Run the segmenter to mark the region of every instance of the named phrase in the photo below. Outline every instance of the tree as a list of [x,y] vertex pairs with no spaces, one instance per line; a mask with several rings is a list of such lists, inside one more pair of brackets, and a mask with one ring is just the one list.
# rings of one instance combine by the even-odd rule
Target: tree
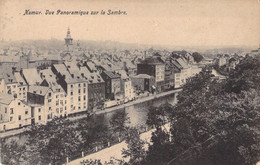
[[160,164],[164,164],[168,162],[172,159],[173,155],[173,148],[174,148],[171,143],[170,140],[169,136],[172,136],[167,132],[165,131],[160,129],[156,129],[155,132],[152,133],[151,141],[152,143],[149,147],[147,153],[146,159],[142,164],[156,165]]
[[[181,160],[185,164],[255,164],[260,157],[259,152],[259,148],[260,140],[258,131],[260,127],[259,123],[260,119],[260,93],[256,79],[260,77],[254,72],[259,69],[255,67],[247,67],[237,66],[245,69],[239,69],[235,71],[234,75],[229,78],[224,82],[218,82],[211,79],[211,75],[205,70],[201,73],[188,81],[183,87],[183,91],[179,93],[178,98],[179,103],[175,105],[172,112],[171,129],[173,136],[173,142],[176,153],[176,157],[173,162],[173,164]],[[244,88],[240,81],[233,81],[234,79],[241,80],[248,83],[253,83],[249,88]],[[239,86],[238,90],[227,90],[230,81],[234,82],[233,86]],[[248,66],[250,61],[246,59],[246,61],[242,61],[243,66]],[[249,82],[245,79],[245,73],[251,73],[247,75]]]
[[194,61],[198,63],[202,61],[203,60],[203,56],[197,52],[193,52],[192,55],[194,59]]
[[144,141],[140,139],[140,136],[137,129],[135,128],[128,128],[126,139],[126,143],[128,148],[122,150],[122,154],[124,158],[130,157],[129,164],[134,165],[140,165],[142,160],[145,158],[145,151],[144,146],[145,142]]
[[1,162],[4,164],[12,165],[16,165],[20,164],[25,161],[25,158],[24,158],[22,153],[25,152],[25,146],[19,145],[16,140],[12,140],[9,142],[3,139],[1,139]]
[[63,118],[55,118],[49,122],[45,125],[37,125],[33,126],[30,130],[26,132],[28,139],[26,143],[26,148],[27,152],[24,154],[30,155],[30,158],[27,159],[34,163],[32,164],[46,164],[50,163],[55,164],[59,164],[66,161],[66,157],[71,157],[77,152],[82,140],[80,133],[75,129],[75,125],[68,120]]
[[111,129],[114,133],[118,133],[119,138],[120,136],[124,136],[124,135],[126,131],[126,125],[131,123],[130,122],[129,117],[128,117],[126,112],[124,111],[117,111],[112,117],[109,122],[111,127]]

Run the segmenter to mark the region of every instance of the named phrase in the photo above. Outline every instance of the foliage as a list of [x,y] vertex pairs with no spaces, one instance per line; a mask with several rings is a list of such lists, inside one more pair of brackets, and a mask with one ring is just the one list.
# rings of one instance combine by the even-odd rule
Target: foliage
[[194,59],[195,62],[198,63],[202,61],[203,60],[203,56],[197,52],[193,52],[192,55]]
[[13,165],[17,165],[23,163],[25,158],[23,157],[22,153],[25,152],[25,146],[22,146],[17,143],[17,141],[13,140],[9,142],[5,142],[7,141],[3,139],[1,139],[1,162],[4,164]]
[[127,118],[127,113],[124,111],[119,111],[114,114],[113,115],[109,122],[111,127],[111,129],[114,133],[118,133],[119,138],[120,136],[124,136],[124,135],[126,131],[126,127],[128,123],[129,125],[130,121],[128,116]]
[[181,160],[187,160],[181,163],[190,164],[254,164],[260,159],[259,154],[260,142],[259,135],[260,111],[259,74],[258,69],[254,63],[249,67],[253,61],[252,59],[244,59],[239,65],[234,73],[224,82],[217,82],[212,80],[210,73],[205,70],[201,73],[193,78],[191,78],[183,88],[183,91],[178,94],[178,103],[174,107],[172,115],[172,126],[171,131],[173,136],[176,155],[181,155],[175,159],[175,163]]
[[227,81],[225,88],[227,92],[232,92],[239,93],[243,90],[248,90],[253,88],[254,89],[259,91],[260,89],[260,58],[255,58],[248,56],[243,60],[241,61],[240,62],[236,67],[236,69],[231,72],[228,80]]
[[140,165],[142,160],[145,158],[145,151],[144,146],[145,142],[139,138],[141,137],[140,136],[137,129],[135,128],[128,128],[126,139],[126,143],[128,148],[122,150],[122,154],[124,158],[130,157],[130,159],[128,163],[132,165]]
[[26,147],[26,151],[28,151],[23,154],[30,155],[28,159],[30,163],[35,164],[45,164],[50,163],[55,164],[65,162],[67,157],[71,157],[78,149],[80,145],[81,141],[81,135],[75,129],[75,125],[67,119],[60,118],[56,118],[44,125],[38,125],[32,126],[31,130],[26,132],[28,139],[25,145]]
[[167,132],[161,129],[156,129],[156,131],[152,133],[152,135],[151,139],[152,145],[149,146],[147,154],[146,159],[142,164],[156,165],[160,164],[164,164],[170,161],[173,156],[173,147],[170,141],[170,137],[169,139],[170,134]]

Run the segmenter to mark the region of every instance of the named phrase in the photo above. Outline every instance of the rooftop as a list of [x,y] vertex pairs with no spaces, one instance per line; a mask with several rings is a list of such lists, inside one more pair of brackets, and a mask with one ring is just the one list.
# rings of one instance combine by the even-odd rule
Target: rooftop
[[0,103],[3,104],[9,105],[10,104],[13,99],[14,101],[14,97],[12,95],[3,93],[0,93]]
[[32,93],[37,94],[43,96],[45,96],[48,91],[50,88],[49,87],[41,86],[30,86],[29,88],[29,92]]

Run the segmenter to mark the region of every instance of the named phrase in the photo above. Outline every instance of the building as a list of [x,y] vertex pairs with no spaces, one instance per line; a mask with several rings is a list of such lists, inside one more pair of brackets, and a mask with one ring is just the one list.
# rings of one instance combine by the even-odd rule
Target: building
[[143,93],[144,91],[153,92],[154,92],[155,88],[155,78],[152,76],[145,74],[138,74],[140,75],[131,76],[132,84],[132,85],[134,88],[134,90],[136,94]]
[[103,104],[105,100],[105,81],[104,81],[99,73],[100,72],[95,71],[91,72],[84,66],[82,67],[80,67],[80,74],[84,77],[85,77],[88,83],[88,109],[91,110],[93,109],[94,111],[97,107],[99,109],[103,107]]
[[67,63],[66,65],[64,64],[59,64],[53,65],[51,69],[53,72],[57,77],[57,83],[62,87],[66,94],[66,100],[68,112],[69,116],[77,113],[83,113],[87,111],[88,99],[88,95],[87,90],[88,92],[87,83],[87,79],[82,75],[80,73],[79,69],[77,65],[72,63]]
[[32,85],[34,86],[29,86],[29,90],[27,94],[27,100],[28,104],[32,107],[32,116],[33,114],[35,121],[34,119],[33,123],[38,123],[45,124],[52,119],[52,109],[47,108],[52,106],[53,92],[49,87]]
[[12,129],[21,128],[25,126],[31,125],[32,120],[33,120],[31,116],[31,107],[29,106],[25,103],[17,98],[14,98],[12,95],[8,94],[2,94],[4,93],[0,94],[0,131],[10,130]]
[[48,109],[48,111],[51,111],[48,118],[59,117],[65,116],[65,118],[68,114],[68,110],[67,103],[66,94],[63,88],[57,83],[57,79],[55,74],[52,72],[51,68],[46,68],[48,69],[41,70],[40,73],[41,78],[44,80],[41,86],[49,87],[51,89],[52,93],[52,97],[48,99],[48,104],[46,104],[46,109]]
[[71,51],[71,45],[73,45],[72,40],[73,42],[73,38],[71,36],[70,32],[70,28],[68,28],[67,33],[67,35],[65,39],[64,37],[66,49],[68,52]]
[[101,73],[101,76],[105,82],[105,98],[108,100],[113,100],[122,99],[121,90],[121,82],[120,75],[115,72],[109,71],[105,71]]
[[148,57],[144,59],[141,63],[137,64],[137,74],[147,74],[151,76],[155,77],[155,82],[156,92],[160,92],[164,91],[164,87],[165,73],[165,64],[163,60],[161,59],[160,55],[156,54],[154,56]]
[[133,100],[135,96],[134,94],[134,90],[132,86],[132,82],[130,78],[127,74],[125,70],[121,70],[119,71],[118,72],[119,76],[120,74],[121,80],[121,90],[123,93],[123,98],[124,102],[127,102]]
[[17,98],[21,100],[27,101],[27,96],[28,86],[26,82],[22,76],[21,76],[20,72],[15,72],[14,75],[15,79],[16,77],[17,83]]
[[14,96],[17,95],[17,88],[18,84],[16,79],[13,73],[12,72],[2,73],[4,72],[0,73],[0,93],[10,94]]

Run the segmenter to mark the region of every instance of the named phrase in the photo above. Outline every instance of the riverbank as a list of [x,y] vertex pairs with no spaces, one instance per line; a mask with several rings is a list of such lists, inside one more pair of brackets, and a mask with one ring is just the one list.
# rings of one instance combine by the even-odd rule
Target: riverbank
[[[123,148],[127,149],[127,145],[125,141],[123,141],[119,143],[101,150],[91,154],[75,160],[69,160],[69,162],[65,164],[69,165],[80,164],[84,164],[84,161],[89,160],[100,160],[103,165],[105,162],[109,162],[112,157],[116,158],[117,159],[124,159],[122,154],[122,152]],[[153,131],[154,133],[155,129],[152,129],[140,134],[140,138],[144,141],[147,142],[145,146],[146,151],[148,148],[148,142],[150,145],[152,133]],[[166,124],[164,126],[169,132],[170,127],[170,123]],[[127,157],[125,160],[127,161],[128,159]]]
[[95,112],[95,114],[101,114],[106,113],[120,109],[131,106],[137,104],[145,102],[159,98],[163,97],[176,93],[180,92],[183,89],[179,88],[181,89],[176,89],[169,91],[157,94],[154,94],[146,97],[140,98],[136,100],[123,104],[115,106],[110,108],[106,108],[106,109]]
[[[123,104],[108,108],[107,108],[103,110],[96,111],[94,114],[98,114],[96,115],[108,113],[117,110],[122,109],[126,107],[132,106],[138,104],[149,101],[159,98],[171,95],[175,93],[177,93],[181,91],[183,89],[175,89],[170,91],[159,93],[160,94],[155,94],[145,97],[139,98],[133,101]],[[26,128],[17,129],[4,132],[0,133],[0,138],[3,138],[17,135],[21,134],[26,131],[30,127],[24,127]],[[88,116],[88,114],[87,113],[78,115],[72,116],[67,118],[72,121],[76,121],[80,119],[87,118]]]

